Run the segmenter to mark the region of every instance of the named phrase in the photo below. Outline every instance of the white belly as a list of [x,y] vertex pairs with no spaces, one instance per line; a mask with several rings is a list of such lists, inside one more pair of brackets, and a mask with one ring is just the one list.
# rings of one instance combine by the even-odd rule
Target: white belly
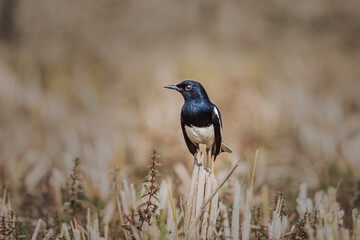
[[215,139],[214,134],[214,129],[213,125],[211,125],[207,127],[196,127],[192,126],[190,127],[186,125],[185,126],[185,130],[187,135],[191,141],[192,142],[195,144],[204,144],[208,147],[212,146],[212,143],[213,145]]

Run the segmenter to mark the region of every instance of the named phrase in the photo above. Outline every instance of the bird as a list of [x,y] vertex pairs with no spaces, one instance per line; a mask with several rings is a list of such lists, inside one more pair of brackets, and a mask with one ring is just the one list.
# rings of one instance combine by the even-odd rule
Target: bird
[[210,172],[209,165],[209,152],[211,149],[211,156],[215,161],[217,156],[222,152],[226,152],[231,153],[232,151],[222,140],[222,134],[223,130],[220,112],[216,105],[211,102],[205,89],[199,82],[191,80],[186,80],[174,85],[166,85],[164,88],[175,90],[182,94],[184,99],[184,103],[181,110],[181,126],[184,138],[189,151],[194,157],[194,163],[201,165],[201,162],[197,159],[197,155],[200,149],[199,146],[201,144],[206,145],[206,157],[207,163],[206,170]]

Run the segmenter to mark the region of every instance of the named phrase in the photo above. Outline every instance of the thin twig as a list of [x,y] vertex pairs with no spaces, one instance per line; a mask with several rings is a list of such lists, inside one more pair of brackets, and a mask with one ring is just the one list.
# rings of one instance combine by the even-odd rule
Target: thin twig
[[259,149],[257,149],[256,152],[254,163],[252,174],[251,181],[250,189],[251,191],[251,195],[253,192],[253,187],[255,174],[256,166],[258,158],[259,153]]

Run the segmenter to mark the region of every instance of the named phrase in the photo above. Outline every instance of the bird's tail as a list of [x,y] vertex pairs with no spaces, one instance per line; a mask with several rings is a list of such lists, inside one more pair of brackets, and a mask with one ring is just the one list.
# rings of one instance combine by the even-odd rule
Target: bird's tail
[[232,151],[222,140],[221,145],[221,152],[233,153],[232,152]]

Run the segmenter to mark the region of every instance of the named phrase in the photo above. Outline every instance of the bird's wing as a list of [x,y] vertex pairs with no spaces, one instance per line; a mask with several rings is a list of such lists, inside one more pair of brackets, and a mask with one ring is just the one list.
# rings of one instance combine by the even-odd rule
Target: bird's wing
[[193,155],[197,152],[197,148],[199,148],[194,144],[193,144],[187,135],[185,128],[185,124],[183,120],[183,118],[181,118],[181,124],[182,130],[184,137],[186,143],[189,150]]
[[220,152],[221,148],[222,136],[222,125],[221,116],[219,111],[218,108],[214,105],[212,113],[212,122],[214,129],[215,141],[212,147],[212,154],[214,157],[214,161],[215,161],[217,156]]

